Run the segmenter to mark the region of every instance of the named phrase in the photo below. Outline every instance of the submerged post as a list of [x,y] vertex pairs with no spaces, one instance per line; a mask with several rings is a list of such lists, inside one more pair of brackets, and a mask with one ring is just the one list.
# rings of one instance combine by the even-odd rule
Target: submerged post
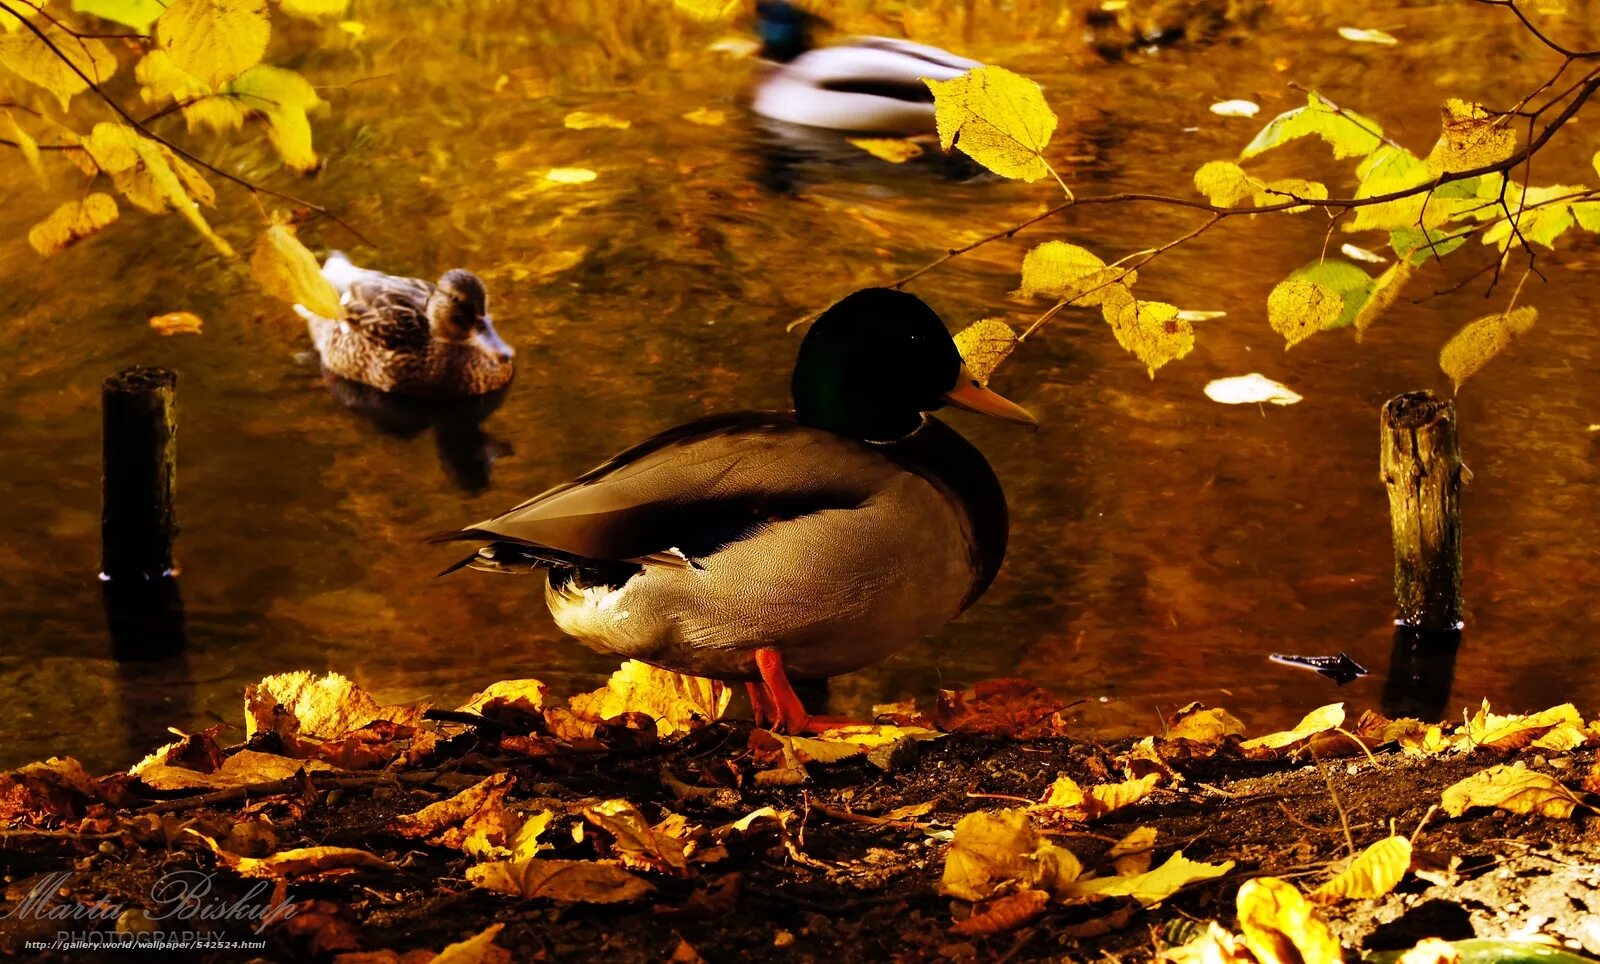
[[172,544],[177,531],[174,502],[175,480],[175,373],[166,369],[131,367],[108,377],[103,384],[103,453],[102,578],[107,581],[154,580],[173,574]]
[[1395,562],[1395,590],[1399,623],[1427,632],[1457,631],[1462,621],[1460,488],[1463,471],[1453,404],[1423,390],[1399,395],[1384,405],[1381,422],[1381,476],[1389,495]]
[[176,373],[165,369],[133,367],[109,376],[103,384],[103,492],[101,573],[107,616],[116,656],[120,659],[149,659],[168,655],[183,647],[183,611],[175,577],[173,542],[178,530],[175,511]]

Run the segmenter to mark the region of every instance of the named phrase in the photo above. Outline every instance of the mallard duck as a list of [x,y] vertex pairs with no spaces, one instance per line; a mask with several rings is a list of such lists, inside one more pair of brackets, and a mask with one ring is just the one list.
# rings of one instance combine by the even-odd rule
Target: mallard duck
[[757,717],[796,732],[814,728],[787,677],[828,678],[864,667],[943,626],[983,594],[1001,565],[1009,534],[1004,491],[981,453],[954,430],[927,413],[949,404],[1022,424],[1037,425],[1030,413],[985,388],[970,375],[939,316],[913,294],[865,288],[836,303],[815,322],[800,346],[791,383],[795,412],[748,411],[706,417],[663,432],[502,515],[434,538],[487,543],[445,572],[464,567],[503,573],[549,572],[545,599],[558,627],[591,647],[691,675],[747,682]]
[[498,336],[486,307],[487,297],[482,281],[470,271],[457,269],[446,272],[436,284],[419,279],[394,276],[356,266],[341,252],[332,252],[321,271],[340,294],[345,317],[338,319],[323,318],[300,304],[294,308],[305,320],[325,371],[394,394],[443,398],[479,395],[505,387],[513,377],[513,350]]
[[935,130],[934,100],[923,79],[948,80],[982,64],[934,47],[883,37],[861,37],[844,44],[813,48],[810,27],[822,20],[784,0],[763,0],[757,4],[758,31],[763,44],[759,55],[770,64],[752,96],[751,107],[756,114],[790,123],[840,131],[904,135],[930,134]]

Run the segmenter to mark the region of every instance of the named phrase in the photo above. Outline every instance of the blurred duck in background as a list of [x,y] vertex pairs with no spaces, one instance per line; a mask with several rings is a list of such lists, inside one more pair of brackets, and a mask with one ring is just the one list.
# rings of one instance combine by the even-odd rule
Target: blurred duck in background
[[471,271],[456,269],[446,272],[437,283],[385,274],[356,266],[341,252],[330,253],[321,272],[339,293],[343,318],[324,318],[302,305],[293,306],[306,322],[325,372],[396,395],[438,399],[461,398],[494,392],[511,383],[513,350],[498,336],[488,310],[484,283]]
[[935,106],[924,79],[948,80],[982,64],[937,48],[884,37],[859,37],[842,44],[820,47],[813,46],[812,30],[828,21],[785,0],[762,0],[756,5],[758,34],[762,42],[760,55],[770,66],[755,90],[750,107],[758,115],[787,123],[844,132],[898,135],[919,135],[935,133]]

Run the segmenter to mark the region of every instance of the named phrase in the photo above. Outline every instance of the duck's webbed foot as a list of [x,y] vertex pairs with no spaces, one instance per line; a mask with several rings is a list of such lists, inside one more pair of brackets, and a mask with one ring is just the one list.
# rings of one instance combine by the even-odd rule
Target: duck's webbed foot
[[776,649],[763,649],[756,650],[755,659],[761,682],[746,683],[758,725],[769,725],[791,734],[814,733],[841,726],[857,725],[859,721],[833,716],[813,716],[807,712],[787,677],[783,667],[781,655]]

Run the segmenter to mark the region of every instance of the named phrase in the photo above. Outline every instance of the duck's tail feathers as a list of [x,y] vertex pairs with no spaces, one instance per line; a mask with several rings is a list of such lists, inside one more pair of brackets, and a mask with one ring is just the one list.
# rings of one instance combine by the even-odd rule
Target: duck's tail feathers
[[330,251],[322,267],[322,274],[341,295],[345,294],[354,283],[372,272],[354,265],[342,251]]

